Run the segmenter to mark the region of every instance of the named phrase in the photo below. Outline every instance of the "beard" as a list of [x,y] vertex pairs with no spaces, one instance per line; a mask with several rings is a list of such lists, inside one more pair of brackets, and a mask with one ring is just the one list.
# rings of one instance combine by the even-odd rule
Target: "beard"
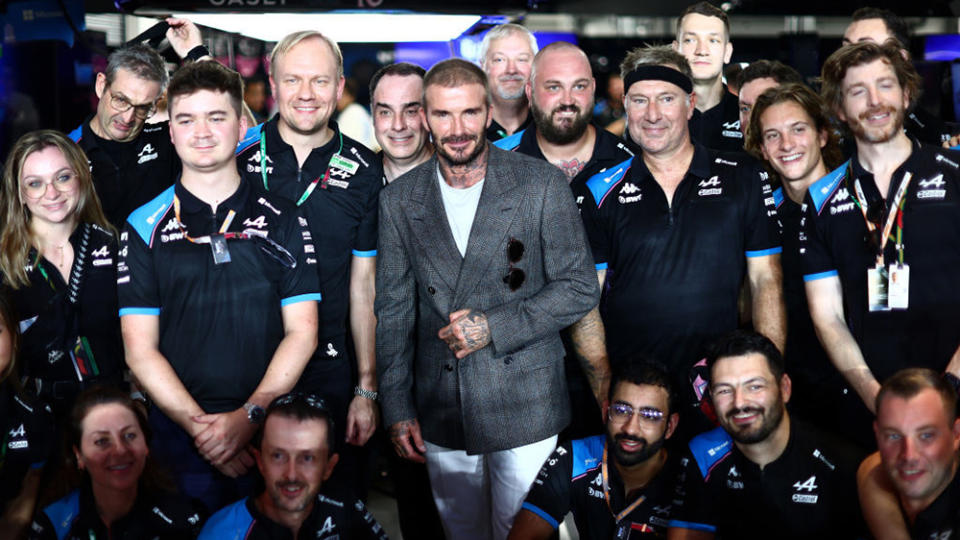
[[[784,407],[782,399],[778,397],[778,399],[768,411],[757,407],[746,407],[733,409],[726,414],[721,423],[730,436],[737,442],[744,444],[754,444],[766,440],[781,423],[784,416]],[[754,413],[759,414],[762,421],[759,425],[747,430],[738,429],[733,420],[733,416],[742,413]]]
[[[457,136],[450,136],[442,138],[435,146],[437,153],[451,165],[456,166],[460,166],[470,164],[480,156],[486,148],[486,141],[482,140],[480,135],[461,135]],[[469,154],[459,153],[452,153],[447,150],[445,144],[452,142],[464,142],[467,141],[475,141],[473,149]]]
[[[572,143],[583,136],[592,118],[592,109],[585,113],[576,105],[562,105],[555,108],[548,114],[541,109],[534,103],[531,108],[533,119],[539,133],[550,143],[560,145]],[[570,111],[576,114],[571,120],[563,120],[559,125],[552,120],[557,113]]]
[[[868,110],[860,114],[855,121],[849,123],[850,130],[853,132],[855,139],[875,144],[887,142],[897,135],[902,130],[905,116],[905,109],[888,106],[880,106]],[[868,118],[873,115],[885,113],[887,112],[891,114],[893,121],[885,130],[865,127]]]
[[311,504],[316,493],[305,492],[300,498],[292,501],[281,496],[280,493],[285,486],[293,486],[305,489],[309,487],[299,482],[278,482],[270,493],[272,499],[275,507],[284,511],[293,513],[303,511]]
[[[613,457],[616,463],[623,467],[630,467],[641,463],[649,459],[657,454],[665,444],[666,437],[666,433],[657,440],[652,443],[647,442],[643,437],[635,437],[621,433],[611,438],[609,434],[607,436],[608,447],[613,449]],[[618,443],[622,440],[634,441],[641,444],[640,448],[633,452],[624,451]]]

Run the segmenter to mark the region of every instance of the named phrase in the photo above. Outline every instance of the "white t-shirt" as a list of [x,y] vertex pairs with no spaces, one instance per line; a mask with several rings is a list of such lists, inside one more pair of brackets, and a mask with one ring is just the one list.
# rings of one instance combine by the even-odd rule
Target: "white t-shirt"
[[451,187],[445,182],[438,166],[437,173],[443,205],[450,228],[461,256],[465,256],[470,233],[478,205],[484,180],[478,182],[469,188],[461,189]]

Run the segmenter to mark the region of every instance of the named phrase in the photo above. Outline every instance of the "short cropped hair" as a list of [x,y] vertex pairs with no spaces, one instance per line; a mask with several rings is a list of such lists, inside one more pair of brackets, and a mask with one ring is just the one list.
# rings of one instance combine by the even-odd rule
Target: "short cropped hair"
[[[572,43],[564,41],[558,41],[549,44],[539,51],[535,56],[532,63],[530,79],[532,85],[535,80],[538,65],[542,60],[543,56],[551,52],[564,50],[577,52],[583,57],[589,69],[590,64],[589,59],[585,52],[579,47]],[[592,70],[589,75],[592,77]]]
[[239,117],[241,113],[241,105],[243,101],[243,85],[241,76],[237,72],[214,61],[201,61],[182,65],[174,74],[171,80],[168,91],[168,102],[172,104],[177,97],[193,94],[202,90],[225,93],[229,95],[232,107]]
[[679,42],[683,19],[690,14],[697,14],[709,17],[719,18],[724,23],[725,37],[728,42],[730,38],[730,28],[728,16],[726,12],[706,1],[702,1],[688,6],[677,19],[676,24],[676,34]]
[[862,7],[853,12],[850,22],[855,22],[870,19],[882,19],[891,37],[897,40],[902,48],[909,48],[910,34],[909,26],[906,21],[891,11],[886,9],[873,7]]
[[758,97],[751,112],[749,124],[746,133],[744,146],[747,151],[759,159],[763,160],[762,148],[763,144],[763,131],[761,123],[761,116],[766,109],[780,103],[787,102],[793,102],[800,106],[813,121],[813,128],[818,133],[827,132],[827,141],[821,152],[826,168],[832,171],[844,161],[837,134],[831,122],[831,116],[826,106],[822,100],[815,92],[805,85],[798,83],[792,83],[768,89]]
[[[327,428],[327,442],[328,455],[335,453],[336,449],[335,425],[330,411],[325,401],[316,395],[299,392],[292,392],[276,397],[266,408],[263,425],[273,416],[281,416],[302,422],[312,420],[317,420],[325,423]],[[260,429],[255,443],[258,449],[262,448],[262,429]]]
[[762,59],[751,63],[740,72],[737,81],[737,85],[740,89],[746,84],[754,80],[764,78],[771,78],[780,85],[795,83],[804,83],[803,78],[797,70],[779,61]]
[[892,43],[878,44],[871,42],[860,42],[842,47],[830,55],[822,67],[821,76],[821,96],[834,113],[842,108],[843,98],[842,82],[849,68],[869,63],[879,59],[893,68],[902,89],[909,94],[911,108],[919,98],[922,80],[911,63],[903,57],[897,44]]
[[420,66],[410,63],[404,62],[400,62],[387,65],[380,68],[372,77],[369,84],[369,92],[371,99],[381,79],[386,76],[398,76],[402,77],[409,76],[415,76],[421,79],[425,76],[426,70]]
[[343,77],[344,73],[342,52],[337,42],[320,32],[312,30],[305,30],[292,33],[285,36],[281,41],[276,44],[271,53],[270,58],[270,77],[275,76],[277,61],[292,48],[304,40],[315,38],[319,39],[326,43],[330,49],[336,60],[338,78]]
[[924,390],[929,388],[934,390],[939,394],[948,418],[951,423],[957,418],[956,406],[958,397],[954,388],[943,375],[927,368],[908,368],[899,371],[884,381],[875,399],[875,409],[878,413],[882,404],[888,396],[893,396],[908,399],[912,398]]
[[766,360],[768,367],[778,384],[785,371],[785,363],[782,355],[770,339],[758,332],[738,329],[729,333],[715,341],[709,348],[707,363],[711,381],[713,377],[713,370],[716,363],[725,358],[755,354],[761,354]]
[[517,24],[507,23],[491,28],[485,35],[480,46],[480,65],[485,68],[487,54],[492,42],[499,39],[513,35],[517,35],[525,37],[528,41],[533,55],[537,55],[539,48],[535,36],[525,27]]
[[613,369],[607,400],[612,402],[616,387],[623,382],[639,385],[657,386],[665,389],[668,396],[668,409],[667,414],[677,411],[678,397],[675,390],[670,373],[662,363],[641,356],[639,357],[632,357],[621,362]]
[[[677,69],[692,81],[693,76],[689,61],[681,54],[668,45],[656,46],[647,45],[629,51],[620,66],[621,78],[625,78],[630,72],[642,65],[663,66],[673,67]],[[629,90],[625,87],[624,91]]]
[[[483,70],[471,62],[457,58],[451,58],[437,63],[425,73],[423,84],[425,97],[427,88],[434,85],[448,88],[452,88],[472,84],[480,84],[484,89],[485,103],[489,107],[491,101],[488,80]],[[426,99],[424,99],[424,106],[427,106]]]
[[163,59],[157,51],[145,44],[132,44],[120,48],[109,55],[105,74],[107,87],[111,85],[115,79],[118,72],[121,69],[131,72],[138,78],[159,83],[162,90],[167,84],[169,79]]

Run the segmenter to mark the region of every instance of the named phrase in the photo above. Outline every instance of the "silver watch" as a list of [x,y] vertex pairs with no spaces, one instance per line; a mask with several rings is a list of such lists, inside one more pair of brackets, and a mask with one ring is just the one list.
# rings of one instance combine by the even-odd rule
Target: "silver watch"
[[377,391],[373,391],[364,389],[359,386],[355,386],[354,395],[363,397],[371,400],[377,402],[379,394]]

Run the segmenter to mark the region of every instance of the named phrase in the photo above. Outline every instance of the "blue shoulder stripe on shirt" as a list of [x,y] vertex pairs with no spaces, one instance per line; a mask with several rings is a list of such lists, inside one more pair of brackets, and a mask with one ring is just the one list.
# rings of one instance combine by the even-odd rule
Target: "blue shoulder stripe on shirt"
[[75,142],[79,142],[82,137],[82,124],[69,133],[68,137]]
[[689,447],[703,478],[706,479],[711,468],[731,451],[732,445],[732,439],[722,427],[718,427],[714,429],[703,433],[690,440]]
[[221,509],[209,518],[198,536],[198,540],[244,540],[255,520],[246,508],[246,497]]
[[321,302],[321,293],[311,293],[303,294],[285,298],[281,300],[281,307],[296,303],[308,301],[312,301]]
[[525,130],[521,130],[513,134],[493,142],[493,145],[503,150],[514,151],[519,145]]
[[598,207],[601,205],[603,200],[610,191],[621,181],[632,164],[633,156],[623,162],[611,167],[604,171],[596,174],[586,181],[586,185],[591,192]]
[[573,464],[571,478],[576,478],[601,465],[605,439],[605,435],[599,435],[591,437],[571,441],[572,460]]
[[66,537],[79,514],[79,490],[74,490],[65,497],[47,506],[44,511],[55,530],[57,539],[61,540]]
[[806,282],[813,281],[830,277],[838,276],[838,270],[830,270],[826,271],[812,274],[805,274],[802,279]]
[[778,187],[773,193],[775,208],[779,209],[782,204],[784,200],[783,187]]
[[671,520],[667,523],[669,528],[681,528],[691,530],[698,530],[710,532],[716,532],[716,527],[712,525],[678,520]]
[[236,150],[236,155],[241,153],[251,146],[259,143],[260,136],[264,123],[248,128],[248,129],[241,140],[238,143]]
[[166,189],[166,190],[149,202],[131,213],[127,221],[134,229],[147,245],[151,245],[152,235],[160,221],[159,219],[172,203],[174,197],[175,189],[173,185]]
[[808,189],[808,191],[813,201],[816,212],[819,213],[825,203],[837,188],[844,177],[849,163],[849,160],[836,169],[812,184]]
[[352,250],[352,255],[363,258],[376,257],[377,255],[377,251],[375,248],[374,250],[364,251]]
[[533,513],[543,519],[555,529],[558,529],[559,524],[550,514],[546,512],[534,505],[528,502],[524,502],[522,505],[522,509],[525,509]]

